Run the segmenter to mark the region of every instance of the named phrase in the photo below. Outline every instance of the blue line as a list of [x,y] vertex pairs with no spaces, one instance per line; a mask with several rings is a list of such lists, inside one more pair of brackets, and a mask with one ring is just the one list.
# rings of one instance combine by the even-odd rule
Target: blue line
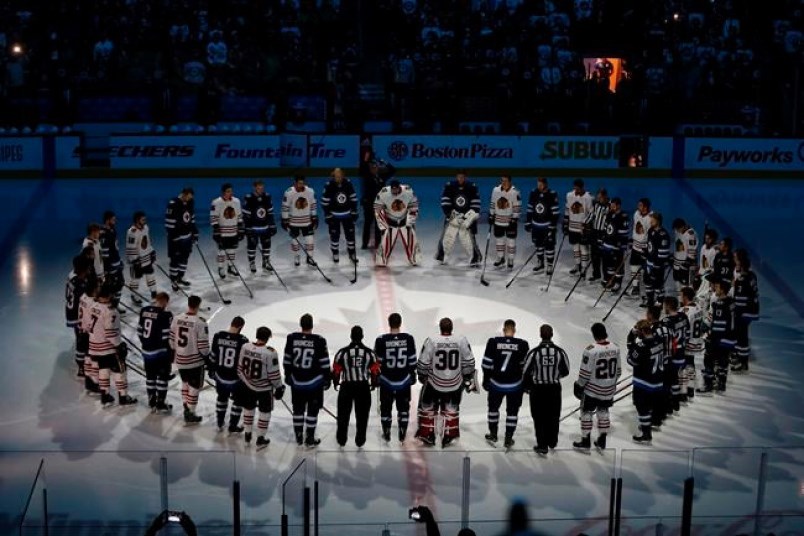
[[[7,252],[13,251],[13,247],[18,243],[31,221],[31,217],[46,198],[49,191],[52,187],[54,183],[54,178],[46,178],[41,180],[39,185],[20,212],[18,217],[9,226],[7,232],[0,242],[0,251]],[[0,259],[0,269],[2,269],[7,261],[13,256],[11,255],[3,255]]]
[[748,243],[717,211],[684,177],[674,177],[679,185],[698,207],[704,213],[722,230],[721,236],[729,235],[750,253],[752,264],[775,289],[800,317],[804,319],[804,301],[773,268],[770,263],[765,263],[762,258]]

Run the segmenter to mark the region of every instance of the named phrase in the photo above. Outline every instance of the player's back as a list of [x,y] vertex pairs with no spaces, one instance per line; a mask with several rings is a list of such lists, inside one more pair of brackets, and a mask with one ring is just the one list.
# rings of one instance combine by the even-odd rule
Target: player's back
[[604,400],[608,400],[614,395],[618,379],[621,372],[621,356],[619,347],[614,343],[607,341],[603,342],[596,342],[588,346],[583,353],[581,368],[582,375],[586,374],[587,380],[586,389],[591,396]]
[[175,362],[178,368],[192,368],[203,365],[204,357],[209,352],[208,333],[208,328],[205,320],[197,315],[185,312],[175,316],[171,326],[171,336],[175,353]]
[[116,312],[111,308],[110,304],[94,301],[89,311],[89,318],[87,323],[89,336],[89,353],[92,355],[107,355],[115,352],[119,341],[120,332],[119,329],[119,319]]
[[484,353],[482,366],[485,377],[489,379],[491,386],[498,391],[513,391],[519,389],[522,384],[524,362],[529,350],[529,345],[525,340],[514,337],[499,336],[488,339]]
[[216,380],[230,383],[238,380],[238,361],[241,350],[248,340],[244,335],[227,331],[220,331],[214,335],[211,350],[211,357],[214,362]]
[[419,368],[422,368],[422,360],[428,368],[427,373],[432,386],[438,391],[451,391],[461,387],[463,374],[474,372],[474,361],[469,344],[465,337],[452,335],[440,335],[431,337],[425,341]]
[[375,342],[374,350],[380,363],[381,371],[379,378],[380,384],[392,389],[404,388],[410,384],[410,375],[416,371],[417,359],[415,341],[412,335],[405,333],[389,333],[378,336]]
[[[138,335],[142,346],[143,354],[159,353],[169,348],[170,329],[173,317],[172,313],[162,308],[152,305],[147,305],[141,309],[138,325]],[[142,357],[150,357],[150,355],[145,355]]]
[[255,391],[266,391],[281,385],[281,375],[279,371],[279,361],[277,352],[274,348],[266,345],[259,345],[247,341],[240,350],[237,368],[237,374],[242,382],[251,389]]
[[295,332],[287,336],[283,359],[283,363],[286,370],[286,377],[289,377],[293,387],[301,389],[315,389],[321,387],[324,383],[330,367],[329,358],[326,340],[318,334]]
[[635,388],[652,391],[663,389],[664,351],[664,342],[658,337],[651,335],[636,338],[629,346],[629,353],[628,362],[633,366],[633,384]]

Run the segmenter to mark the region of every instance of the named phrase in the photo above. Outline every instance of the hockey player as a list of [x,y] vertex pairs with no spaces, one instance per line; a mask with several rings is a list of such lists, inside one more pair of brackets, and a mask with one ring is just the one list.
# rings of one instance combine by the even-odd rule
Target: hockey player
[[604,278],[602,283],[610,292],[615,293],[619,291],[622,283],[623,275],[624,256],[628,247],[630,228],[628,216],[621,208],[622,204],[620,197],[615,197],[611,201],[606,219],[605,228],[601,242],[601,250]]
[[711,303],[711,315],[708,325],[708,333],[705,339],[704,368],[704,387],[698,391],[702,394],[711,394],[713,390],[725,393],[729,362],[729,357],[736,343],[735,337],[734,322],[735,310],[734,301],[728,294],[731,286],[729,282],[719,279],[714,274],[710,274],[710,283],[713,289],[714,297]]
[[336,439],[341,447],[345,446],[348,438],[348,429],[353,405],[356,419],[356,428],[355,443],[359,448],[365,444],[367,427],[371,404],[371,392],[377,384],[377,377],[380,371],[380,366],[376,356],[372,350],[363,344],[363,329],[359,326],[353,326],[350,335],[351,344],[337,351],[333,362],[332,377],[336,391],[339,385]]
[[498,440],[499,411],[503,401],[506,400],[506,414],[504,444],[505,449],[513,448],[515,442],[513,437],[517,427],[519,411],[522,403],[523,391],[523,380],[525,361],[530,345],[524,340],[516,337],[516,322],[508,318],[503,325],[503,336],[489,338],[486,345],[482,362],[483,378],[482,382],[483,388],[488,394],[487,401],[488,406],[487,417],[489,432],[484,438],[494,447]]
[[681,291],[681,311],[687,316],[689,328],[687,335],[685,349],[685,373],[681,378],[681,384],[682,402],[691,400],[695,394],[697,371],[696,357],[704,350],[703,333],[703,311],[697,304],[695,300],[695,292],[692,287],[683,287]]
[[132,226],[128,229],[126,237],[126,259],[130,267],[129,287],[132,291],[131,300],[138,305],[143,305],[142,301],[138,295],[140,281],[144,275],[152,298],[156,297],[156,281],[154,271],[154,266],[156,262],[156,255],[149,234],[149,230],[145,213],[141,211],[134,212]]
[[673,221],[674,238],[673,259],[673,278],[676,286],[676,290],[680,290],[683,286],[692,286],[696,268],[698,240],[697,235],[694,229],[690,227],[684,219],[678,218]]
[[119,303],[122,289],[125,283],[123,272],[123,264],[121,258],[117,240],[116,221],[116,214],[110,210],[103,213],[103,220],[104,224],[101,230],[99,238],[100,247],[100,251],[103,263],[105,280],[110,287],[113,293],[113,301],[116,306]]
[[314,267],[313,255],[315,240],[314,233],[320,223],[317,216],[317,207],[314,190],[305,184],[305,177],[301,175],[296,175],[292,186],[285,191],[281,208],[281,227],[291,235],[291,250],[294,256],[294,266],[300,266],[300,236],[303,236],[304,248],[307,253],[307,263]]
[[[242,317],[236,316],[232,320],[228,329],[220,331],[213,336],[212,344],[208,362],[209,378],[215,381],[216,389],[216,421],[218,432],[223,431],[230,399],[234,400],[238,382],[238,360],[244,345],[250,341],[241,332],[245,322]],[[228,430],[229,434],[239,433],[244,429],[239,425],[242,409],[239,404],[233,402],[230,414]]]
[[[243,215],[239,199],[233,196],[232,184],[226,183],[221,186],[221,196],[213,200],[210,209],[210,217],[213,239],[218,247],[217,258],[218,271],[220,279],[225,279],[226,273],[235,276],[239,275],[234,263],[239,241],[245,237],[245,228],[243,220]],[[223,270],[226,263],[228,265],[227,269]]]
[[646,315],[646,320],[650,323],[654,333],[654,337],[662,343],[662,359],[658,373],[658,377],[662,380],[661,389],[655,393],[655,397],[652,412],[652,425],[655,431],[659,431],[671,408],[670,400],[671,392],[671,386],[668,373],[672,354],[672,347],[673,335],[669,327],[662,319],[662,306],[658,305],[651,305],[647,308]]
[[256,253],[258,244],[261,250],[262,266],[263,272],[271,272],[270,258],[271,252],[271,239],[277,232],[271,195],[265,191],[264,181],[256,179],[253,184],[253,191],[244,197],[242,209],[247,242],[247,255],[250,271],[256,274]]
[[503,175],[498,186],[494,188],[492,192],[489,213],[489,223],[492,227],[496,246],[496,259],[494,263],[494,267],[502,267],[506,262],[509,270],[513,269],[516,252],[517,225],[521,210],[521,197],[517,188],[513,185],[511,176]]
[[[394,166],[382,160],[370,160],[361,162],[361,203],[363,211],[362,249],[368,249],[372,230],[374,231],[374,248],[380,247],[381,232],[377,224],[374,206],[375,199],[382,188],[386,186],[386,182],[392,179],[396,175]],[[366,152],[366,157],[370,156],[370,152]]]
[[87,228],[87,235],[84,239],[82,245],[82,250],[85,251],[90,247],[93,253],[91,258],[92,262],[93,274],[89,278],[90,282],[99,289],[104,280],[105,273],[101,251],[100,237],[101,233],[101,226],[95,223],[90,223]]
[[662,225],[663,219],[661,213],[653,212],[650,217],[650,225],[645,253],[644,283],[646,292],[640,307],[645,307],[663,302],[665,292],[664,288],[671,252],[671,241],[669,235]]
[[652,439],[652,430],[653,410],[657,394],[663,390],[663,376],[664,342],[654,335],[654,330],[649,321],[640,319],[628,337],[628,363],[633,367],[632,392],[632,399],[637,412],[639,433],[633,436],[633,440],[639,443],[651,444]]
[[439,411],[444,420],[443,429],[442,449],[449,446],[460,436],[459,419],[460,406],[463,388],[468,392],[476,391],[475,378],[475,360],[466,336],[453,336],[453,324],[450,318],[442,318],[439,323],[440,335],[428,338],[424,342],[417,367],[418,380],[424,385],[420,395],[420,407],[419,428],[415,436],[428,446],[436,445],[436,415]]
[[389,185],[381,189],[375,200],[374,207],[376,220],[381,232],[381,239],[376,252],[375,266],[380,267],[386,266],[397,240],[401,241],[410,265],[415,266],[421,262],[421,249],[417,239],[415,224],[418,217],[418,201],[414,192],[410,186],[401,184],[396,180],[392,180]]
[[553,335],[553,327],[544,323],[540,328],[541,343],[527,354],[524,376],[524,390],[529,393],[531,414],[534,424],[536,439],[535,452],[541,456],[546,456],[549,448],[557,447],[559,428],[561,404],[561,379],[569,375],[569,362],[566,352],[552,341]]
[[537,178],[537,188],[530,192],[526,212],[525,231],[531,233],[531,237],[536,250],[537,265],[532,269],[536,274],[547,270],[547,275],[552,275],[555,258],[556,234],[559,215],[559,204],[557,192],[549,188],[546,176]]
[[729,237],[724,237],[721,241],[718,247],[718,251],[715,255],[713,262],[713,272],[719,280],[728,282],[730,284],[733,282],[735,274],[735,263],[733,249],[733,240]]
[[[650,227],[651,205],[651,200],[647,198],[643,198],[638,201],[637,208],[632,218],[633,227],[631,238],[631,252],[629,262],[631,276],[634,277],[639,271],[644,270],[646,259],[648,232]],[[638,276],[634,281],[630,295],[634,297],[640,296],[645,289]]]
[[670,356],[669,363],[665,370],[665,387],[669,386],[671,395],[669,413],[680,411],[680,406],[682,399],[681,378],[685,373],[685,366],[686,362],[685,351],[689,330],[689,320],[685,313],[679,310],[679,299],[673,296],[669,296],[664,299],[664,315],[663,322],[670,332],[671,338]]
[[[83,365],[85,392],[91,396],[100,396],[98,363],[89,354],[89,334],[92,324],[92,320],[90,312],[95,303],[95,297],[98,291],[97,287],[93,286],[88,283],[86,288],[86,292],[79,298],[78,313],[78,328],[79,332],[76,343],[76,355],[80,354],[84,356]],[[79,258],[83,258],[87,268],[87,279],[92,272],[91,263],[85,257],[79,256]]]
[[341,231],[343,229],[346,241],[348,255],[351,262],[357,263],[355,244],[355,225],[358,216],[357,203],[357,196],[351,181],[345,175],[341,168],[336,168],[332,171],[331,178],[326,185],[322,194],[321,203],[329,233],[332,258],[334,263],[339,263],[339,246]]
[[84,335],[80,323],[80,306],[82,297],[87,293],[87,275],[90,269],[90,265],[86,259],[80,255],[73,258],[73,269],[70,273],[65,288],[65,314],[66,326],[74,331],[75,339],[75,353],[74,358],[77,368],[76,377],[80,380],[85,378],[84,365],[87,350]]
[[292,398],[293,425],[297,445],[305,444],[309,449],[321,443],[315,436],[319,412],[323,405],[323,394],[331,385],[330,363],[326,339],[313,333],[313,317],[309,314],[304,314],[300,319],[301,331],[289,334],[286,340],[283,361],[285,383],[291,387]]
[[745,249],[737,249],[734,254],[735,264],[735,280],[733,291],[735,310],[735,362],[730,369],[736,373],[748,372],[748,363],[751,352],[749,334],[749,327],[752,322],[759,319],[759,297],[756,274],[751,270],[750,257]]
[[601,279],[603,275],[602,241],[606,231],[607,219],[610,208],[609,196],[606,189],[600,188],[597,193],[585,223],[585,231],[590,247],[590,254],[592,269],[592,275],[589,279],[590,283]]
[[378,336],[375,341],[374,350],[380,365],[379,385],[380,389],[380,412],[383,440],[389,443],[392,418],[392,406],[396,405],[398,428],[398,438],[401,443],[405,440],[408,426],[411,396],[411,386],[416,384],[417,355],[415,342],[413,336],[401,331],[402,317],[397,312],[388,316],[389,333]]
[[476,240],[477,228],[477,220],[479,216],[481,203],[478,189],[475,184],[467,180],[467,173],[461,169],[456,175],[455,180],[447,183],[442,191],[441,200],[441,208],[445,218],[442,234],[438,244],[436,260],[445,265],[457,238],[467,252],[471,254],[470,266],[477,267],[482,260],[482,256]]
[[149,406],[154,413],[169,413],[172,409],[172,405],[165,403],[172,364],[172,352],[170,346],[170,330],[173,319],[173,314],[167,308],[170,296],[164,292],[158,292],[152,305],[147,305],[141,309],[137,329],[146,376],[146,388]]
[[113,377],[118,395],[118,402],[120,406],[133,405],[138,401],[127,394],[128,387],[126,369],[127,346],[121,342],[119,314],[111,303],[112,293],[110,288],[102,285],[95,302],[89,310],[88,326],[89,340],[89,355],[97,364],[102,407],[114,404],[114,398],[111,394],[111,381]]
[[210,350],[207,321],[198,314],[201,303],[201,298],[192,294],[188,299],[188,306],[187,311],[174,317],[171,327],[170,345],[174,352],[176,366],[179,372],[182,382],[182,397],[184,412],[184,421],[186,425],[199,424],[203,418],[195,413],[199,394],[204,378],[204,364],[208,359]]
[[274,405],[274,399],[281,400],[285,390],[281,376],[279,358],[276,350],[267,344],[272,334],[269,328],[262,326],[257,329],[255,342],[245,342],[240,350],[237,362],[237,374],[239,378],[235,394],[235,403],[243,409],[243,418],[245,429],[244,439],[246,446],[251,443],[255,409],[259,409],[259,418],[257,424],[256,448],[261,451],[271,442],[266,436]]
[[168,203],[165,213],[165,226],[167,238],[169,265],[169,274],[173,291],[177,292],[180,286],[189,287],[191,283],[184,278],[187,269],[187,265],[193,244],[198,242],[198,231],[195,218],[194,197],[194,189],[185,186],[176,198],[171,199]]
[[713,269],[714,263],[714,259],[718,251],[718,234],[715,229],[707,228],[704,233],[704,242],[701,248],[700,252],[698,265],[699,269],[698,274],[703,277],[709,274]]
[[586,233],[585,224],[588,217],[592,210],[593,198],[585,189],[583,179],[576,179],[573,184],[573,190],[567,193],[566,198],[562,229],[573,249],[575,265],[569,274],[578,275],[581,279],[585,278],[585,267],[589,264],[590,256],[589,238]]
[[593,414],[597,416],[598,437],[593,444],[600,450],[606,449],[606,438],[610,427],[609,412],[616,389],[618,379],[621,374],[621,358],[619,346],[609,341],[605,324],[595,322],[590,329],[595,342],[584,349],[578,377],[574,386],[575,395],[581,402],[581,440],[572,443],[575,449],[590,449]]

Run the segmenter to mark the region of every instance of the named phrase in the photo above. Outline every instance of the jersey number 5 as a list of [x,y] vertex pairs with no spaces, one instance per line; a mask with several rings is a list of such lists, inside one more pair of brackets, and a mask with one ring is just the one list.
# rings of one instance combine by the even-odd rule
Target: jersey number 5
[[188,336],[189,327],[179,327],[178,332],[178,337],[177,343],[179,347],[183,348],[187,347],[189,341]]

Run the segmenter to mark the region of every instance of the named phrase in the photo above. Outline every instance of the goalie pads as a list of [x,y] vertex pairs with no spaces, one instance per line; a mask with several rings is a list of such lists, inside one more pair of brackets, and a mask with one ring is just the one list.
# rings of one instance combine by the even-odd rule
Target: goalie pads
[[585,388],[584,386],[576,382],[573,385],[573,393],[575,397],[579,400],[583,400]]

